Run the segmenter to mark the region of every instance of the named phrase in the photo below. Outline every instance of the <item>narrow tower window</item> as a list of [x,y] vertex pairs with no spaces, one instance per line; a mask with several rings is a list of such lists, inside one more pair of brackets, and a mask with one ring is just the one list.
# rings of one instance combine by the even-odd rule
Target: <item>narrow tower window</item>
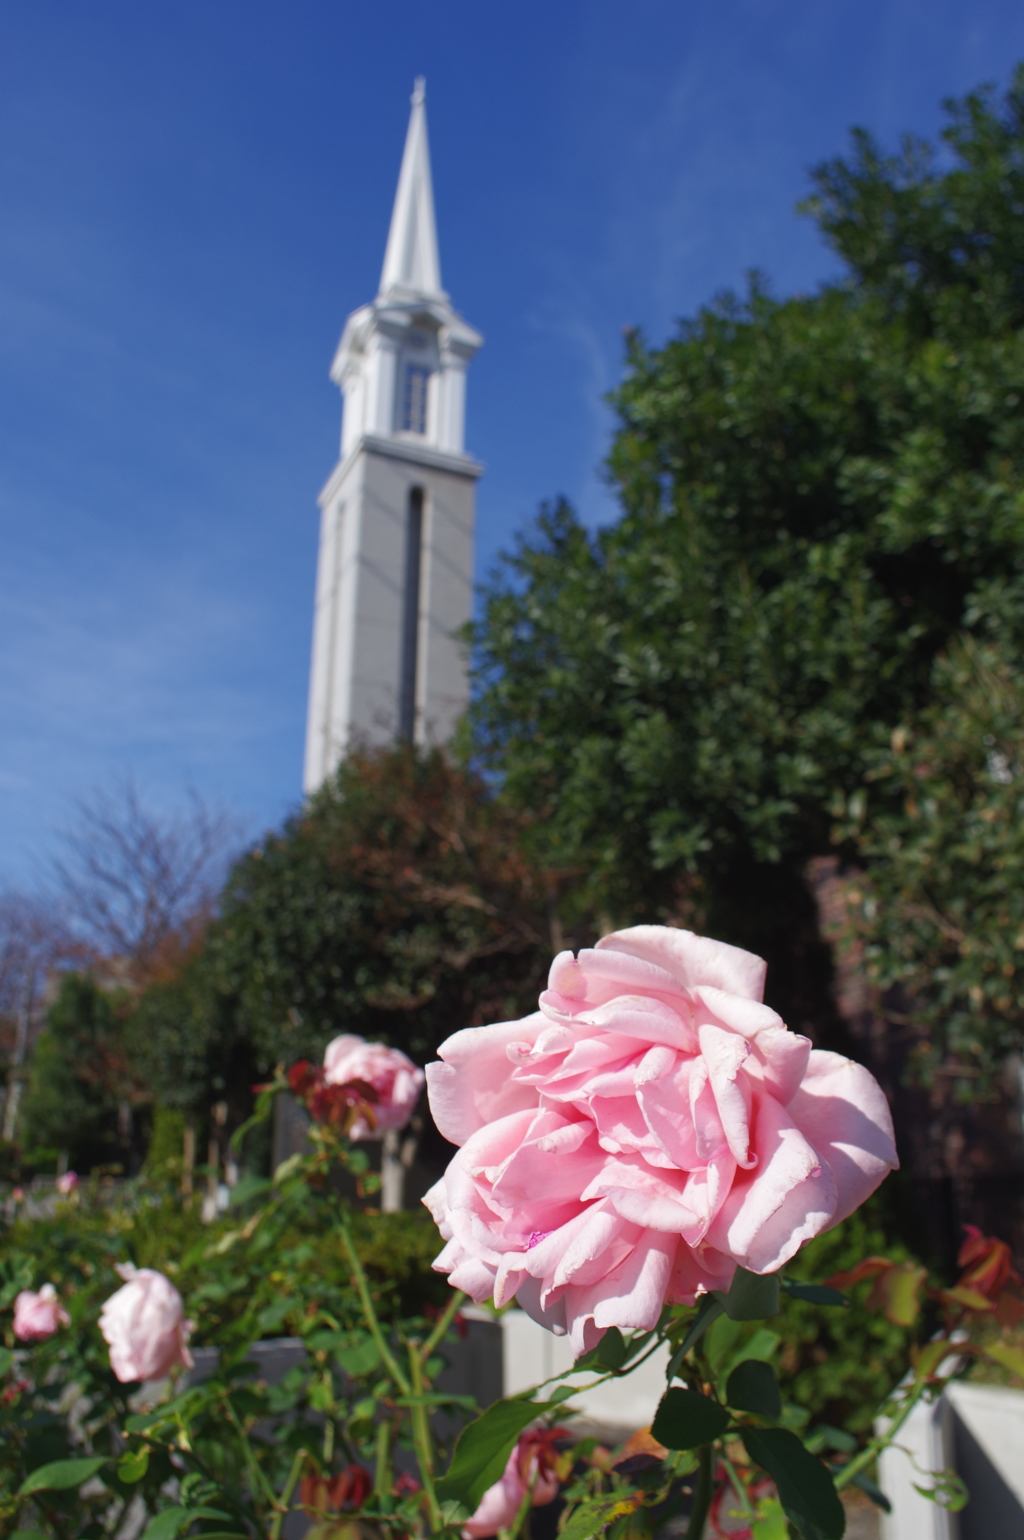
[[430,371],[421,365],[408,365],[406,370],[403,409],[403,430],[421,434],[426,434],[428,380]]
[[421,565],[424,494],[422,487],[412,487],[409,493],[407,515],[405,573],[400,685],[399,694],[398,735],[402,742],[413,743],[416,721]]

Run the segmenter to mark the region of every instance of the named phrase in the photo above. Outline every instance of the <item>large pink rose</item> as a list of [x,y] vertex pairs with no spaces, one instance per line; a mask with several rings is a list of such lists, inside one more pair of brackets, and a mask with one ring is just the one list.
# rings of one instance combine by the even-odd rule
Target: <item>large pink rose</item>
[[69,1316],[59,1302],[53,1284],[46,1283],[37,1294],[30,1290],[22,1290],[16,1297],[14,1306],[13,1333],[20,1341],[41,1341],[50,1337],[62,1326],[69,1325]]
[[356,1035],[347,1034],[335,1038],[326,1048],[324,1058],[324,1084],[328,1086],[361,1080],[373,1087],[379,1098],[373,1109],[376,1127],[371,1128],[365,1119],[359,1119],[352,1127],[349,1137],[353,1139],[367,1139],[390,1129],[403,1129],[412,1115],[424,1083],[424,1072],[399,1050],[377,1043],[370,1043]]
[[535,1320],[571,1337],[576,1355],[594,1345],[606,1328],[650,1329],[665,1302],[692,1303],[700,1292],[729,1286],[736,1264],[761,1275],[779,1269],[809,1239],[851,1214],[897,1164],[890,1109],[870,1072],[835,1053],[816,1051],[761,1002],[766,964],[748,952],[678,929],[642,926],[604,937],[595,950],[561,954],[554,960],[539,1012],[520,1021],[464,1030],[446,1040],[427,1072],[431,1110],[440,1132],[462,1148],[425,1199],[447,1243],[433,1265],[476,1300],[517,1301]]
[[137,1269],[127,1263],[116,1270],[127,1281],[103,1306],[99,1321],[100,1329],[109,1346],[111,1366],[120,1382],[163,1378],[179,1365],[191,1369],[193,1362],[187,1346],[191,1323],[184,1320],[181,1296],[165,1276],[153,1269]]

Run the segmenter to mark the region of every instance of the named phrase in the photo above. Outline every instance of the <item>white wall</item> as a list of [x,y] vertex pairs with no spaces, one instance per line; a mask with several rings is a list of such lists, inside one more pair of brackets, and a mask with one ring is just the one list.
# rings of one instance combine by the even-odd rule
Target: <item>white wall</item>
[[[616,1430],[635,1429],[650,1425],[666,1386],[668,1347],[664,1347],[626,1378],[611,1380],[574,1398],[571,1405],[587,1418]],[[503,1348],[505,1395],[516,1394],[570,1368],[573,1362],[568,1336],[556,1337],[520,1310],[511,1310],[502,1319],[504,1331]],[[572,1376],[567,1382],[574,1385],[590,1383],[596,1377],[591,1373]]]
[[[883,1517],[882,1540],[1012,1540],[1024,1536],[1024,1391],[956,1382],[936,1404],[919,1404],[897,1436],[897,1444],[882,1454],[878,1482],[893,1505],[893,1513]],[[954,1469],[968,1485],[969,1501],[958,1515],[921,1495],[917,1488],[930,1486],[927,1473]]]

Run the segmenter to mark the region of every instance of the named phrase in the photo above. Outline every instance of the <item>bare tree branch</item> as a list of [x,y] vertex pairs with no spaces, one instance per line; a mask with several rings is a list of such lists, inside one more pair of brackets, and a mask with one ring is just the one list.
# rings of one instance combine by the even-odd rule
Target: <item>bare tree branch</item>
[[147,805],[130,779],[110,790],[99,790],[78,805],[76,822],[62,834],[63,852],[53,863],[53,874],[69,929],[101,959],[123,959],[129,966],[146,968],[170,944],[184,945],[209,920],[230,864],[242,846],[239,824],[224,811],[212,810],[197,793],[191,791],[186,809],[164,814]]
[[27,993],[41,1000],[47,973],[54,967],[74,960],[76,951],[73,939],[52,906],[37,897],[11,890],[0,894],[0,1020],[17,1016]]

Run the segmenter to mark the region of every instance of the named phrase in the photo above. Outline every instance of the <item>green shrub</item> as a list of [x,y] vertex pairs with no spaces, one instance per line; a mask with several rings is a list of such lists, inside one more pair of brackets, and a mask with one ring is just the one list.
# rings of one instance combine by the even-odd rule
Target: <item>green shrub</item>
[[[911,1349],[921,1330],[895,1326],[880,1312],[866,1309],[871,1283],[862,1283],[850,1291],[850,1307],[823,1310],[785,1295],[781,1317],[771,1324],[783,1339],[776,1363],[784,1397],[809,1411],[812,1421],[823,1421],[861,1435],[869,1430],[874,1411],[909,1368]],[[834,1229],[808,1243],[785,1271],[792,1277],[820,1282],[871,1255],[884,1255],[898,1263],[911,1257],[906,1247],[888,1238],[883,1201],[876,1198]]]
[[180,1109],[158,1106],[154,1109],[152,1133],[145,1163],[145,1172],[154,1177],[180,1175],[183,1161],[184,1137],[186,1122],[185,1113]]
[[[250,1205],[236,1206],[210,1226],[201,1222],[199,1199],[186,1200],[158,1174],[116,1189],[96,1179],[83,1187],[73,1201],[58,1203],[53,1216],[18,1220],[5,1235],[4,1256],[30,1275],[29,1288],[51,1281],[62,1296],[81,1295],[81,1308],[96,1306],[121,1284],[114,1267],[123,1261],[160,1270],[174,1281],[195,1324],[194,1341],[201,1345],[222,1344],[249,1330],[254,1337],[286,1335],[298,1328],[314,1294],[322,1305],[330,1297],[345,1315],[351,1310],[349,1271],[328,1218],[326,1197],[306,1188],[275,1209],[250,1237],[245,1234]],[[446,1280],[429,1266],[442,1244],[429,1214],[421,1212],[382,1215],[357,1212],[352,1215],[353,1235],[383,1315],[414,1315],[426,1305],[443,1305],[451,1293]],[[266,1201],[274,1196],[268,1182],[253,1178],[246,1186]]]
[[[9,1536],[19,1509],[29,1528],[51,1540],[80,1540],[115,1532],[133,1502],[148,1519],[159,1510],[168,1524],[168,1480],[175,1478],[174,1502],[203,1507],[213,1493],[230,1509],[231,1533],[268,1533],[265,1493],[288,1488],[289,1471],[348,1463],[361,1429],[377,1437],[369,1408],[380,1390],[380,1354],[369,1337],[342,1234],[349,1223],[380,1321],[391,1324],[405,1314],[404,1331],[421,1341],[429,1332],[434,1303],[454,1301],[446,1282],[428,1269],[439,1240],[427,1214],[353,1215],[323,1173],[291,1167],[277,1186],[253,1176],[237,1190],[242,1201],[213,1225],[201,1224],[198,1202],[185,1200],[169,1183],[140,1180],[117,1188],[107,1179],[93,1179],[43,1217],[19,1219],[5,1234],[0,1268],[0,1534]],[[118,1264],[157,1268],[175,1283],[194,1328],[192,1345],[220,1350],[212,1377],[186,1390],[180,1383],[167,1441],[153,1436],[152,1419],[144,1419],[133,1465],[112,1458],[141,1427],[131,1422],[133,1387],[116,1381],[99,1328],[100,1307],[121,1285]],[[40,1343],[19,1343],[13,1337],[11,1308],[20,1290],[35,1289],[52,1282],[71,1323]],[[247,1356],[254,1341],[285,1335],[302,1339],[307,1353],[279,1385],[255,1381]],[[16,1496],[27,1475],[67,1458],[86,1462],[95,1482],[43,1488],[25,1505]],[[411,1417],[385,1400],[388,1424]],[[444,1365],[435,1353],[421,1367],[431,1377]],[[459,1418],[473,1405],[461,1398]],[[181,1462],[182,1450],[199,1462]],[[449,1418],[449,1439],[459,1426]]]

